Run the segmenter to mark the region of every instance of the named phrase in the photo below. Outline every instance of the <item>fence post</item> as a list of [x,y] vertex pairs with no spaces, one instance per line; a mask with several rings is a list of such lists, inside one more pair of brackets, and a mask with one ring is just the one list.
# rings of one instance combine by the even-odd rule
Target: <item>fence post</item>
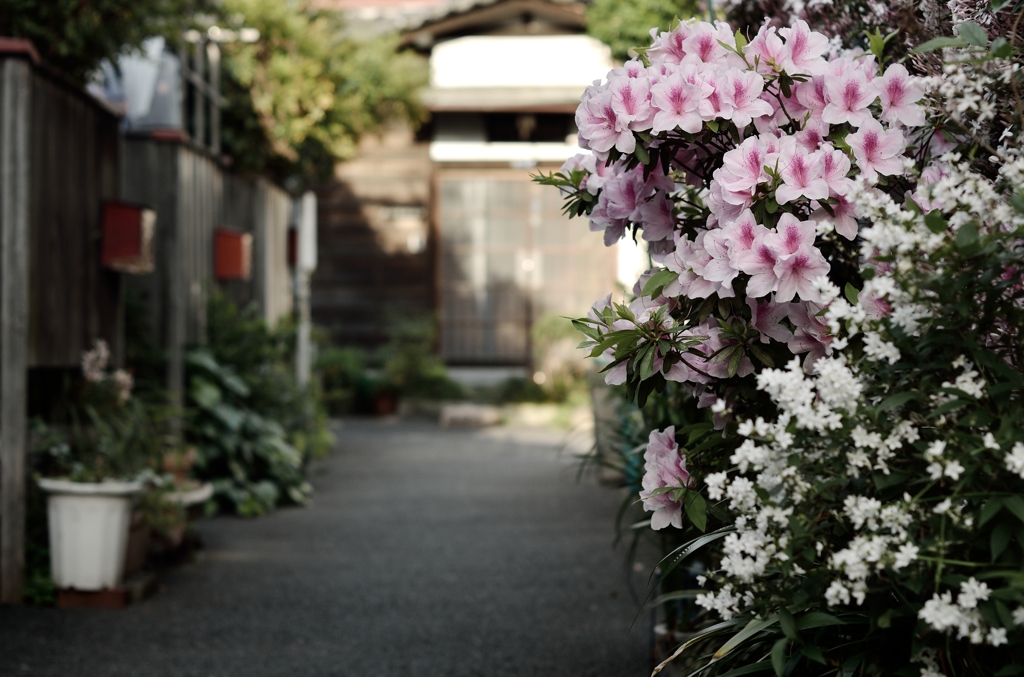
[[0,603],[21,603],[24,586],[25,546],[27,350],[29,181],[30,110],[32,93],[32,67],[26,58],[0,59]]
[[312,367],[311,312],[310,303],[310,277],[317,266],[317,202],[315,194],[308,190],[297,202],[297,227],[295,273],[295,302],[298,320],[296,354],[296,377],[300,386],[305,387],[310,382]]

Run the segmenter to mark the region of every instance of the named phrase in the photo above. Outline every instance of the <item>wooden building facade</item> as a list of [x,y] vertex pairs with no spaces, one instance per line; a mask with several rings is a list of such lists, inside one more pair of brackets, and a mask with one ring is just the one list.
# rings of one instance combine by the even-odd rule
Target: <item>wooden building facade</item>
[[358,160],[338,168],[335,182],[320,190],[320,266],[313,280],[313,318],[339,342],[373,348],[385,341],[388,317],[413,313],[436,317],[440,354],[448,365],[525,367],[531,363],[530,329],[544,314],[579,315],[616,286],[617,253],[589,231],[586,219],[568,220],[562,215],[559,191],[532,183],[530,174],[555,169],[576,152],[574,113],[582,90],[611,67],[610,49],[584,34],[584,5],[556,0],[486,0],[435,15],[404,32],[403,44],[430,57],[432,81],[422,97],[433,119],[418,135],[394,133],[382,141],[369,141]]

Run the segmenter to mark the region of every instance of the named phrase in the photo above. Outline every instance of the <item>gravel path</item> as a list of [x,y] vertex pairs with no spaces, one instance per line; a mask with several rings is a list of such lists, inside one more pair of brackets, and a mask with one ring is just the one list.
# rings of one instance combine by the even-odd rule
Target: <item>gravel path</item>
[[141,604],[120,611],[0,608],[0,675],[196,677],[345,676],[457,677],[486,676],[640,677],[649,674],[649,627],[646,613],[627,634],[637,606],[630,586],[643,591],[643,577],[626,572],[622,547],[612,550],[613,521],[621,493],[600,488],[589,478],[577,484],[574,462],[560,451],[562,435],[549,431],[500,428],[481,431],[447,430],[426,423],[351,420],[338,431],[337,452],[311,469],[316,498],[308,509],[284,509],[264,519],[216,518],[196,525],[208,544],[200,559],[165,576],[161,592]]

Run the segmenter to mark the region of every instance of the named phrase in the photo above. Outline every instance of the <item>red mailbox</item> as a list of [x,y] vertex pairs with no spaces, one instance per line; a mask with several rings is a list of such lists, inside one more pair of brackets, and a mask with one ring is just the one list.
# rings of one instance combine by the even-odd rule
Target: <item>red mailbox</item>
[[154,244],[156,212],[151,209],[142,206],[118,202],[105,202],[103,206],[103,233],[101,258],[103,266],[120,272],[135,274],[151,273],[155,269]]
[[249,280],[251,276],[252,250],[252,234],[240,231],[221,228],[215,232],[215,274],[218,280]]

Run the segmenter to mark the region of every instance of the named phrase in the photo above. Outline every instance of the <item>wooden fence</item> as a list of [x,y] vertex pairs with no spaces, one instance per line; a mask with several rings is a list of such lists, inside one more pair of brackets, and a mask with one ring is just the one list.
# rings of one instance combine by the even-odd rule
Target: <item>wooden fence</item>
[[[79,88],[41,65],[30,43],[0,38],[0,603],[17,603],[22,597],[24,578],[27,411],[32,390],[44,400],[52,399],[42,377],[78,367],[82,353],[99,337],[109,342],[116,364],[122,361],[124,329],[124,289],[135,284],[146,290],[150,325],[158,342],[168,353],[167,385],[179,402],[183,391],[185,346],[206,340],[206,300],[214,283],[214,229],[228,227],[253,233],[252,279],[221,285],[230,298],[239,303],[256,302],[267,320],[274,323],[293,308],[287,246],[292,200],[284,191],[263,179],[245,179],[230,174],[214,159],[182,139],[167,142],[122,137],[119,117]],[[108,199],[141,203],[156,209],[155,272],[140,276],[119,274],[101,267],[102,203]]]
[[81,354],[97,337],[108,340],[116,359],[121,353],[122,322],[121,277],[99,266],[101,203],[118,196],[119,168],[119,118],[79,89],[39,66],[30,44],[10,40],[0,43],[0,601],[11,602],[21,599],[24,564],[24,518],[28,369],[35,367],[70,367],[78,364]]
[[183,359],[186,345],[206,342],[206,304],[214,282],[214,231],[221,226],[253,234],[252,276],[250,281],[224,281],[219,286],[231,300],[239,304],[255,302],[271,325],[292,310],[291,280],[287,254],[287,240],[292,201],[287,193],[263,178],[246,179],[228,173],[206,153],[178,140],[163,141],[147,137],[130,137],[125,140],[122,195],[125,200],[148,205],[157,211],[156,270],[129,282],[142,288],[147,298],[148,323],[155,341],[168,355],[167,387],[179,403],[184,384]]

